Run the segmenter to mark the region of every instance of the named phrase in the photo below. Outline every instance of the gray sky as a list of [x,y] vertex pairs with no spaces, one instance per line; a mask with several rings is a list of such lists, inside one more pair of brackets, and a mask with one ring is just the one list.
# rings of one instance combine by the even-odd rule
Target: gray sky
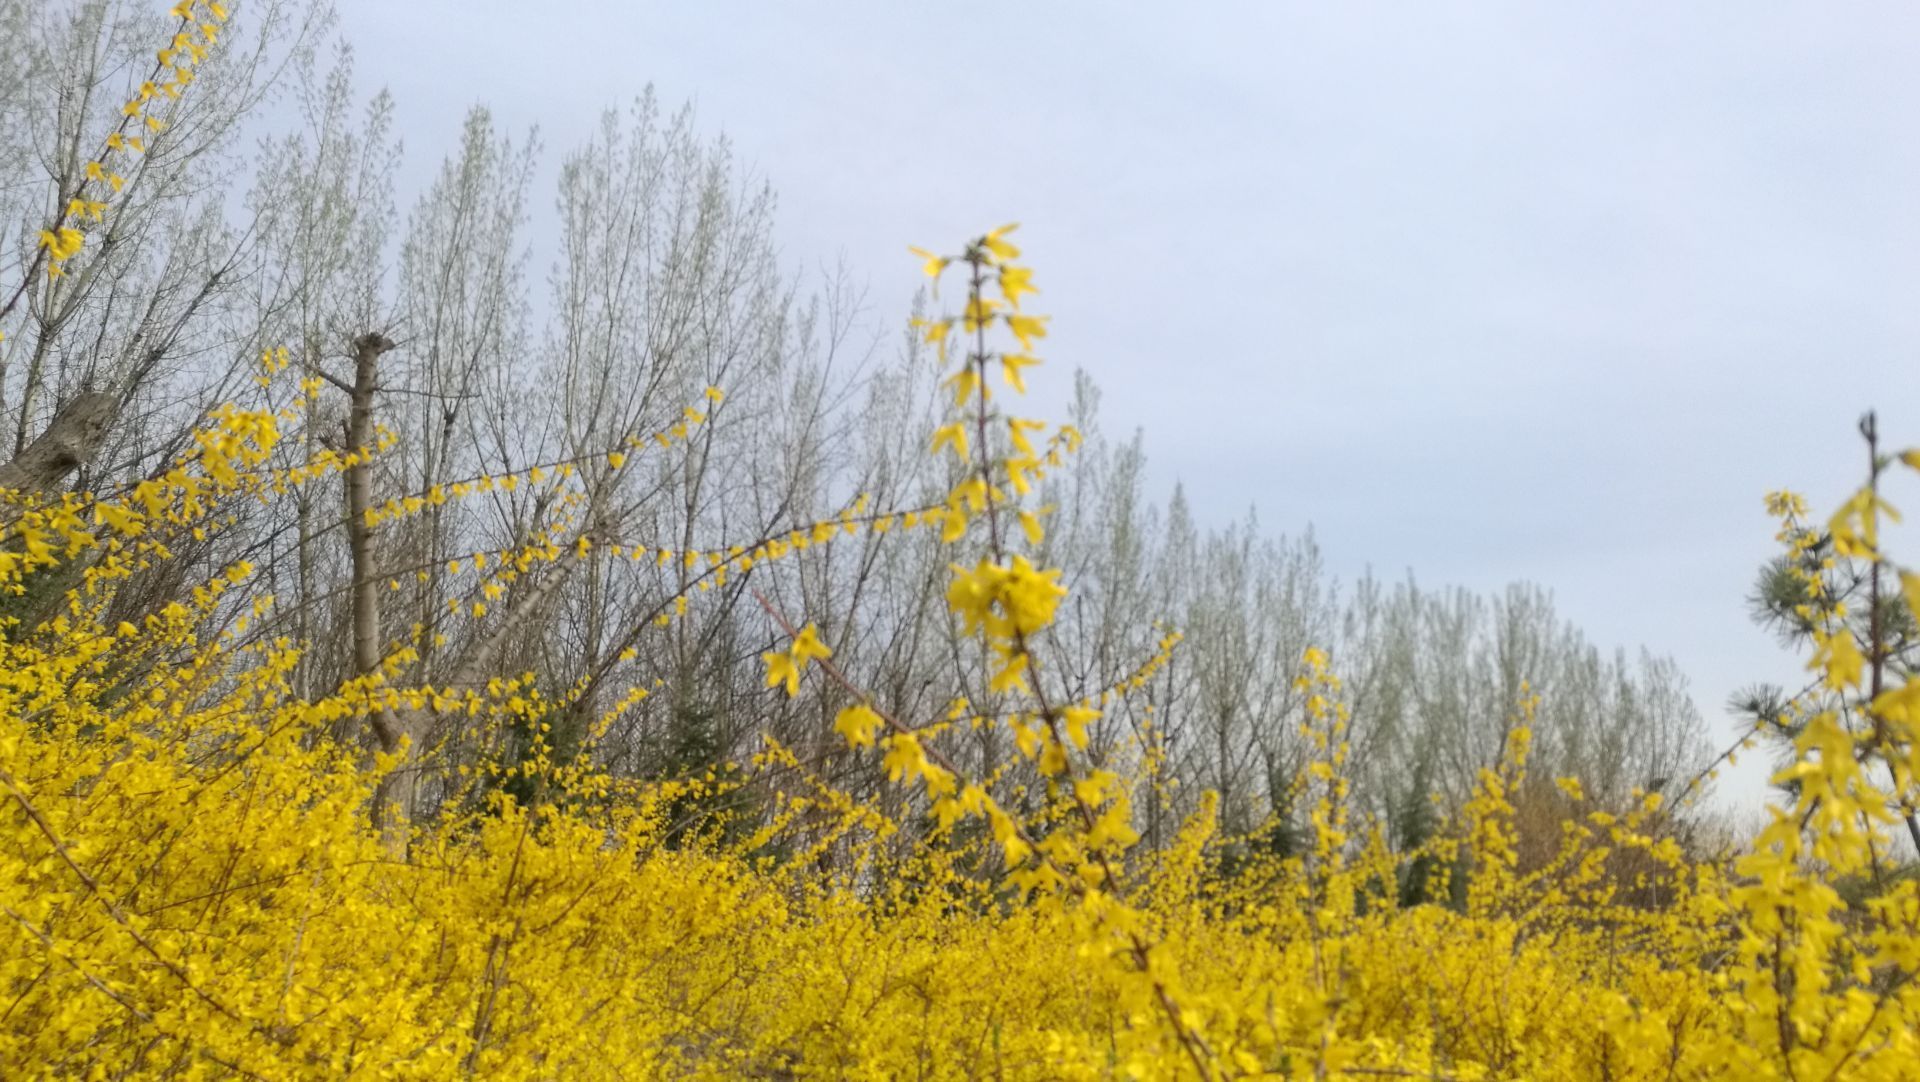
[[[906,244],[940,246],[1015,219],[1055,323],[1046,355],[1056,387],[1081,365],[1102,385],[1108,431],[1144,426],[1160,494],[1184,480],[1201,521],[1221,525],[1255,505],[1269,529],[1316,528],[1334,568],[1491,589],[1523,577],[1553,588],[1562,611],[1602,644],[1646,645],[1681,661],[1703,710],[1723,730],[1721,701],[1742,682],[1795,679],[1797,666],[1746,620],[1743,594],[1773,542],[1761,495],[1789,485],[1829,509],[1858,478],[1857,414],[1874,405],[1893,443],[1920,443],[1920,62],[1920,9],[1908,5],[1598,4],[688,2],[533,5],[495,0],[340,0],[364,86],[392,88],[409,157],[403,206],[454,143],[466,108],[485,102],[509,131],[540,125],[550,177],[561,154],[584,140],[598,113],[654,84],[664,103],[695,102],[702,129],[732,137],[741,159],[778,189],[784,257],[800,271],[842,259],[871,289],[872,321],[891,332],[919,282]],[[1743,770],[1728,795],[1757,793],[1758,773]]]

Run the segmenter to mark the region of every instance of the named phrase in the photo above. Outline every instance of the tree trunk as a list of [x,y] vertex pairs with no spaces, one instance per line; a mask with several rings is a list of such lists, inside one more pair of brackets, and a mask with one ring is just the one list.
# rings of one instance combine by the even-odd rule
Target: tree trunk
[[[67,478],[93,458],[118,414],[120,403],[116,395],[94,392],[78,395],[61,407],[46,430],[10,462],[0,467],[0,489],[16,490],[22,493],[43,493],[57,489]],[[10,508],[0,510],[0,521],[10,521],[18,513]]]
[[[346,433],[348,464],[345,475],[346,525],[351,561],[351,626],[354,675],[363,678],[380,671],[383,641],[377,577],[373,566],[372,529],[366,519],[373,502],[371,462],[374,450],[374,413],[375,373],[379,357],[394,347],[383,335],[369,332],[354,340],[354,371]],[[406,727],[398,715],[377,708],[369,712],[369,721],[383,753],[401,755],[377,785],[373,813],[389,857],[405,860],[417,775],[410,760],[417,751]]]

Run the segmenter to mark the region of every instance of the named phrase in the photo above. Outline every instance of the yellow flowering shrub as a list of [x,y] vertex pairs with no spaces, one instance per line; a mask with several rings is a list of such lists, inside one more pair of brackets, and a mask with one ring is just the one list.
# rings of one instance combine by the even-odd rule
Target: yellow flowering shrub
[[[1528,776],[1534,697],[1514,703],[1498,760],[1426,844],[1398,851],[1353,806],[1349,711],[1329,654],[1309,648],[1297,672],[1310,758],[1291,783],[1307,819],[1303,845],[1221,836],[1209,798],[1164,848],[1142,845],[1133,803],[1157,778],[1152,733],[1109,750],[1088,734],[1119,699],[1137,693],[1180,646],[1170,631],[1127,679],[1092,696],[1070,696],[1046,643],[1073,583],[1042,559],[1048,509],[1034,505],[1039,479],[1063,467],[1080,433],[1014,414],[1050,325],[1023,305],[1038,291],[1006,226],[944,254],[917,250],[929,275],[963,279],[959,312],[917,321],[938,356],[949,408],[928,449],[951,467],[947,496],[924,507],[850,511],[807,528],[710,552],[624,548],[581,534],[457,558],[485,583],[462,610],[482,621],[499,585],[542,561],[641,559],[703,567],[698,587],[842,537],[925,530],[953,554],[938,597],[983,666],[943,717],[907,717],[843,666],[817,616],[760,601],[781,639],[761,657],[770,694],[821,682],[839,704],[831,730],[893,784],[887,799],[851,797],[771,738],[751,764],[651,782],[613,776],[596,761],[592,736],[650,689],[620,698],[577,750],[556,747],[550,722],[577,694],[510,671],[462,688],[409,683],[418,632],[324,695],[301,694],[294,675],[307,644],[274,632],[275,603],[244,559],[182,585],[162,608],[134,612],[122,596],[184,543],[231,527],[225,508],[365,469],[391,442],[385,433],[286,465],[274,454],[309,417],[315,381],[278,409],[235,403],[213,414],[171,466],[121,491],[5,494],[0,511],[0,942],[0,1076],[8,1078],[945,1078],[1900,1079],[1920,1076],[1920,881],[1897,873],[1896,834],[1920,806],[1920,688],[1887,645],[1920,611],[1920,579],[1880,551],[1890,472],[1920,465],[1920,452],[1873,456],[1869,481],[1821,528],[1795,495],[1769,499],[1803,588],[1816,683],[1795,703],[1789,797],[1738,859],[1687,851],[1667,828],[1662,794],[1638,792],[1628,807],[1590,806],[1577,779]],[[74,222],[110,214],[114,155],[139,153],[136,119],[186,85],[226,12],[194,0],[160,61],[172,81],[147,85],[43,233],[29,273],[61,274],[87,247]],[[585,460],[460,481],[359,509],[368,527],[500,488],[565,484]],[[455,762],[402,723],[419,712],[462,716],[480,751]],[[431,771],[446,790],[435,815],[397,816],[379,794],[414,771]],[[1865,568],[1875,613],[1861,632],[1823,577],[1842,558]],[[606,470],[684,440],[706,417],[691,405],[671,429],[594,452]],[[1007,734],[1015,762],[977,771],[962,738],[987,729]],[[1525,809],[1549,808],[1556,836],[1542,843]],[[287,360],[268,353],[262,395]]]

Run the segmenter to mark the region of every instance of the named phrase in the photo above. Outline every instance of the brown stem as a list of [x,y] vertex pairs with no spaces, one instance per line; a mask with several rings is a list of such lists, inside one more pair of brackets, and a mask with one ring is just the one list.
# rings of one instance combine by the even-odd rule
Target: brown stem
[[[1865,709],[1872,724],[1874,745],[1897,788],[1899,777],[1888,747],[1885,721],[1876,705],[1884,689],[1884,674],[1887,651],[1883,638],[1884,634],[1882,609],[1881,556],[1876,543],[1875,551],[1870,554],[1869,580],[1868,651],[1870,666],[1869,698]],[[1869,514],[1877,514],[1878,480],[1883,465],[1878,451],[1876,414],[1869,412],[1861,419],[1860,430],[1867,444],[1869,459]],[[1920,824],[1909,802],[1896,788],[1892,795],[1900,807],[1903,819],[1916,854],[1920,857]]]

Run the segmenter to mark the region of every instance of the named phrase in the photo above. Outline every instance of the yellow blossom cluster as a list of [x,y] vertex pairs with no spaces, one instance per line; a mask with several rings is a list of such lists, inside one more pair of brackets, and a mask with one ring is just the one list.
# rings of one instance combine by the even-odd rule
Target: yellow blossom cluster
[[[1079,433],[999,411],[989,377],[1021,395],[1048,323],[1022,306],[1038,289],[1004,226],[924,265],[966,277],[959,313],[921,321],[952,397],[931,449],[954,467],[946,496],[920,508],[845,511],[751,541],[659,544],[582,527],[571,518],[582,474],[631,468],[630,455],[678,446],[706,415],[690,406],[672,426],[577,458],[454,482],[369,507],[349,520],[371,530],[477,494],[537,485],[558,510],[550,526],[518,544],[389,572],[461,579],[447,615],[484,621],[518,579],[553,561],[627,560],[675,572],[676,592],[632,634],[687,614],[691,596],[816,545],[925,527],[954,553],[940,599],[957,637],[982,659],[934,718],[910,717],[859,681],[830,615],[766,611],[782,638],[760,657],[772,698],[819,685],[836,747],[798,750],[768,739],[752,760],[647,783],[608,775],[587,746],[562,753],[552,729],[605,673],[549,688],[533,673],[496,673],[457,687],[408,681],[421,652],[443,632],[423,619],[353,680],[316,694],[294,678],[309,644],[282,634],[258,569],[243,558],[191,573],[165,603],[128,617],[126,584],[232,527],[231,502],[267,499],[374,462],[392,437],[287,463],[317,383],[284,408],[220,408],[165,468],[123,490],[0,498],[0,1078],[739,1079],[1906,1079],[1920,1062],[1920,879],[1893,874],[1920,795],[1920,689],[1889,651],[1887,621],[1851,618],[1829,583],[1847,560],[1871,582],[1870,615],[1920,610],[1920,578],[1887,555],[1885,486],[1920,453],[1875,457],[1870,480],[1820,529],[1796,495],[1770,496],[1812,641],[1813,686],[1792,708],[1793,751],[1769,825],[1737,856],[1682,847],[1660,792],[1603,807],[1574,779],[1534,780],[1526,773],[1537,695],[1523,691],[1469,797],[1424,842],[1399,847],[1351,805],[1356,741],[1335,654],[1308,648],[1298,668],[1302,845],[1222,834],[1209,797],[1162,848],[1143,845],[1134,801],[1155,784],[1156,734],[1104,732],[1176,654],[1175,631],[1111,687],[1069,691],[1049,639],[1071,586],[1047,558],[1039,482],[1079,443]],[[458,715],[475,740],[457,764],[428,747],[415,760],[444,775],[445,797],[395,852],[369,812],[401,754],[360,738],[383,711]],[[189,24],[161,55],[177,91],[226,13],[196,1],[175,10]],[[1016,753],[1006,769],[970,773],[960,741],[1003,732]],[[1522,852],[1526,810],[1550,799],[1563,809],[1549,854]],[[599,705],[591,737],[663,685],[643,674]],[[43,247],[55,267],[77,252],[56,223]],[[850,760],[889,782],[864,793],[845,784]],[[262,358],[263,393],[292,362],[277,349]]]

